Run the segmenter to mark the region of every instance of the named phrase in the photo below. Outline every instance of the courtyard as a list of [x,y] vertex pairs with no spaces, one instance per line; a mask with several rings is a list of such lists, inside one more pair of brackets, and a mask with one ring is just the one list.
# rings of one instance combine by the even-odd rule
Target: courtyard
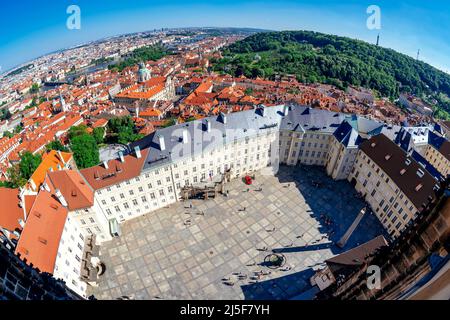
[[[241,179],[236,179],[225,186],[230,194],[215,199],[180,202],[124,223],[121,227],[123,235],[101,245],[100,258],[106,264],[106,273],[99,278],[98,287],[88,287],[88,295],[93,295],[98,299],[115,299],[124,296],[139,300],[150,299],[290,299],[310,289],[309,279],[325,260],[365,242],[383,233],[383,228],[374,215],[366,214],[343,249],[338,248],[335,244],[349,227],[365,204],[353,196],[355,192],[347,181],[332,181],[321,168],[309,167],[282,167],[276,176],[266,176],[257,173],[253,185],[247,187]],[[264,259],[273,252],[281,253],[287,259],[284,269],[270,269],[264,263]],[[332,223],[325,223],[325,216]]]

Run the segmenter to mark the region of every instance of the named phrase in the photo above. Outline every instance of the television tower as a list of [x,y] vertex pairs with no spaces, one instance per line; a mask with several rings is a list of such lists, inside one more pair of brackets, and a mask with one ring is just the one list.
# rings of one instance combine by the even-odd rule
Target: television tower
[[380,34],[379,35],[378,33],[377,38],[376,46],[379,46]]
[[420,49],[418,49],[417,56],[416,60],[419,60],[420,53]]

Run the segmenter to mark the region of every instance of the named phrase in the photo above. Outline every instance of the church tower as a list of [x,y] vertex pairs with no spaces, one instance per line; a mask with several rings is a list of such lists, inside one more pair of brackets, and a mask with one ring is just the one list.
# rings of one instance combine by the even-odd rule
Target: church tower
[[140,64],[139,62],[139,68],[137,76],[138,76],[138,81],[139,83],[143,83],[151,79],[151,72],[146,68],[145,64],[141,62]]

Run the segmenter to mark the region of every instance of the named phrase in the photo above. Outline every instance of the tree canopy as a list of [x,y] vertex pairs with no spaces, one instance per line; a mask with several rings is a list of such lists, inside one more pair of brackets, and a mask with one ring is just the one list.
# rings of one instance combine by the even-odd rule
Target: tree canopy
[[30,178],[42,161],[42,157],[38,154],[39,155],[34,155],[30,152],[27,151],[21,155],[19,163],[13,165],[7,169],[8,180],[0,182],[0,186],[10,188],[18,188],[24,186]]
[[358,40],[319,33],[306,31],[285,31],[275,32],[259,33],[232,44],[228,47],[223,49],[223,58],[215,63],[214,70],[231,74],[237,76],[273,78],[277,74],[294,74],[299,81],[306,83],[318,82],[332,84],[344,90],[348,85],[360,86],[376,90],[382,95],[393,99],[398,98],[400,92],[410,92],[434,103],[438,116],[450,118],[450,100],[443,99],[441,94],[448,98],[450,94],[450,75],[443,72],[427,64],[395,51],[377,46]]
[[40,154],[34,155],[28,151],[27,151],[21,155],[21,159],[19,164],[20,174],[24,179],[28,180],[40,164],[42,162],[42,158]]
[[100,161],[99,156],[99,149],[96,141],[94,137],[86,133],[73,136],[70,140],[70,149],[72,150],[74,159],[79,169],[83,169],[97,165]]
[[55,139],[55,140],[46,145],[46,150],[48,151],[53,150],[67,152],[69,151],[68,148],[63,145],[60,141]]
[[108,69],[120,72],[127,67],[129,67],[137,64],[140,62],[150,61],[155,61],[171,53],[164,47],[160,45],[152,45],[154,46],[149,46],[136,49],[132,52],[130,56],[121,62],[114,64],[108,66]]
[[94,128],[92,134],[97,144],[102,144],[104,141],[105,132],[105,128],[101,127],[96,127],[98,128]]
[[112,142],[116,142],[122,144],[127,144],[135,141],[140,139],[144,136],[137,133],[137,130],[133,121],[130,116],[126,116],[122,117],[116,117],[109,120],[108,124],[108,128],[110,132],[110,137]]

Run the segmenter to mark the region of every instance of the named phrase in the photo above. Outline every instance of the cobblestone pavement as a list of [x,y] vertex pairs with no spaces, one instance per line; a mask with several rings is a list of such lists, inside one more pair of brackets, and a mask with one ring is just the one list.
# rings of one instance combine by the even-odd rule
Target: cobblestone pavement
[[[87,289],[98,299],[115,299],[122,296],[129,296],[135,299],[287,299],[310,289],[309,278],[324,260],[367,241],[382,233],[382,227],[374,215],[366,215],[342,250],[333,245],[346,231],[358,214],[364,203],[354,198],[354,190],[347,181],[336,182],[327,177],[323,169],[308,167],[282,167],[277,176],[264,176],[257,174],[253,185],[248,187],[238,178],[227,185],[229,196],[206,201],[198,200],[177,203],[122,224],[123,237],[102,244],[100,258],[106,265],[107,271],[100,279],[98,287]],[[288,271],[273,271],[255,282],[251,279],[258,270],[269,271],[262,263],[271,250],[281,252],[287,259],[286,265],[293,268]],[[324,226],[322,214],[332,218],[332,226]],[[241,273],[246,279],[238,281],[236,273]],[[321,182],[322,187],[313,187],[313,181]],[[230,279],[233,285],[225,284],[223,279]],[[191,221],[189,226],[184,225],[187,220]],[[266,247],[269,251],[260,251]]]

